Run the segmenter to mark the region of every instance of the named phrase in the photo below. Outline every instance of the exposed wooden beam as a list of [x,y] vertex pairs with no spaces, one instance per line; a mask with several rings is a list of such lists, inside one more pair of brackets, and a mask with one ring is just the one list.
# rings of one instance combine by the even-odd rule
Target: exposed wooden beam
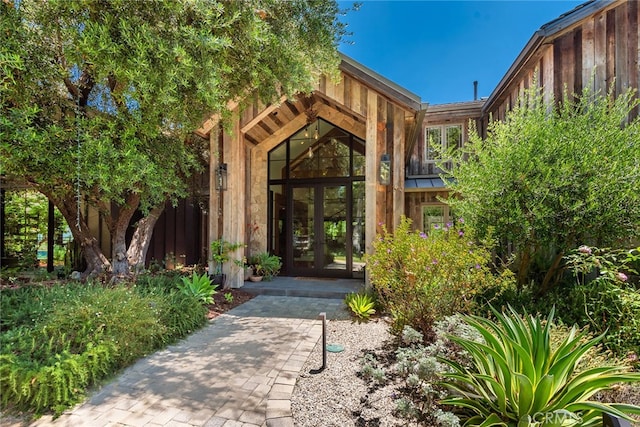
[[[211,129],[215,127],[219,122],[221,118],[221,113],[215,113],[205,120],[201,127],[194,132],[195,133],[203,138],[207,138]],[[231,100],[227,102],[227,110],[231,111],[235,110],[238,106],[241,100],[237,99],[235,100]]]
[[332,99],[328,97],[324,94],[320,92],[314,92],[314,96],[324,101],[325,103],[342,112],[345,114],[351,115],[358,120],[364,123],[366,120],[365,116],[342,104],[338,104]]
[[254,126],[258,123],[264,118],[280,107],[281,104],[286,101],[287,98],[284,96],[282,96],[277,103],[272,104],[266,107],[263,111],[258,114],[241,128],[240,130],[242,133],[246,133]]

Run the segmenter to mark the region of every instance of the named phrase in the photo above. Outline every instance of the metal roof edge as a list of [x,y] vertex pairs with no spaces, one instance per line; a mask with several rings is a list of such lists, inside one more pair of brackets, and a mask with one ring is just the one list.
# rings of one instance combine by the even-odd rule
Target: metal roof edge
[[423,104],[419,95],[414,93],[392,81],[341,52],[339,52],[342,62],[339,68],[348,73],[358,72],[377,82],[376,89],[382,89],[387,88],[383,92],[392,98],[397,100],[415,110],[420,110]]
[[543,43],[548,38],[575,24],[585,18],[605,8],[614,4],[626,0],[590,0],[579,5],[555,19],[544,24],[535,32],[509,68],[496,87],[487,99],[483,107],[483,116],[487,110],[502,93],[507,85],[515,76],[519,70]]
[[477,108],[481,108],[487,100],[483,98],[478,100],[457,102],[448,103],[440,104],[430,104],[428,107],[428,112],[438,112],[454,110],[472,110]]

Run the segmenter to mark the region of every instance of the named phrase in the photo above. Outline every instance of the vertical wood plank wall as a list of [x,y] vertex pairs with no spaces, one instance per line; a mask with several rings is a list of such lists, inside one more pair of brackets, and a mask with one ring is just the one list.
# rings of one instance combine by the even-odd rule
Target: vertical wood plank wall
[[[366,164],[365,169],[365,211],[369,218],[374,217],[369,215],[370,212],[376,212],[377,207],[376,203],[378,188],[376,155],[370,155],[370,151],[376,151],[368,148],[368,154],[365,160]],[[377,119],[379,115],[377,110],[378,106],[378,98],[376,93],[372,91],[368,91],[367,102],[369,106],[367,110],[366,133],[366,141],[375,141],[377,137]],[[367,220],[365,224],[365,244],[367,253],[371,253],[373,241],[378,230],[378,226],[376,221]]]
[[392,117],[393,129],[392,141],[393,141],[392,174],[392,181],[391,186],[392,196],[392,208],[393,216],[389,222],[395,229],[400,223],[401,213],[404,213],[404,203],[405,169],[404,165],[405,159],[405,119],[404,112],[398,108],[394,108]]
[[146,258],[147,263],[156,262],[163,264],[166,260],[171,264],[191,265],[206,262],[200,248],[207,243],[202,241],[201,232],[204,225],[202,212],[193,199],[182,199],[175,208],[168,202],[164,211],[157,221]]
[[[619,3],[579,22],[579,24],[561,33],[547,45],[540,46],[538,55],[533,55],[531,61],[524,66],[499,98],[495,100],[491,106],[487,106],[485,122],[490,114],[496,119],[503,120],[506,114],[512,107],[524,85],[530,85],[534,76],[538,73],[538,84],[544,84],[546,100],[553,96],[557,101],[562,99],[565,88],[570,95],[581,92],[584,86],[589,85],[595,89],[606,93],[613,83],[614,95],[618,95],[630,88],[637,88],[640,80],[640,46],[638,41],[640,37],[640,11],[639,2],[634,0]],[[640,113],[640,106],[631,115],[631,120]]]

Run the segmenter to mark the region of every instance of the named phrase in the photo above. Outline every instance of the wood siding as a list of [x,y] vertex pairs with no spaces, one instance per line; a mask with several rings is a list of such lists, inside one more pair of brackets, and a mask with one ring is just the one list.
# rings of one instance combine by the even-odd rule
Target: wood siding
[[484,101],[472,101],[463,103],[438,105],[430,106],[427,110],[423,123],[419,131],[412,149],[410,153],[409,161],[406,165],[406,173],[407,177],[418,176],[438,176],[442,171],[436,167],[434,163],[425,159],[425,148],[426,143],[425,136],[426,129],[430,127],[439,126],[460,125],[462,128],[462,143],[467,142],[469,135],[471,122],[480,132],[482,123],[481,116],[481,108]]
[[441,191],[410,192],[405,195],[405,216],[411,220],[413,229],[422,230],[422,206],[426,204],[434,204],[443,203],[442,200],[446,200],[449,196],[448,192],[441,189]]
[[193,199],[181,200],[177,206],[173,207],[168,203],[156,224],[146,259],[147,263],[156,262],[169,268],[179,265],[192,265],[206,262],[205,244],[206,244],[205,224],[206,218],[199,206]]
[[[585,86],[591,86],[593,90],[604,92],[612,89],[615,97],[630,88],[637,88],[640,77],[639,59],[640,53],[638,20],[640,20],[640,9],[637,1],[616,1],[556,33],[545,37],[541,45],[531,52],[527,60],[516,68],[512,76],[506,76],[508,83],[497,89],[497,95],[489,101],[484,110],[484,124],[490,119],[504,120],[506,113],[512,109],[522,91],[535,83],[543,88],[546,99],[562,100],[565,92],[569,95],[579,94]],[[631,115],[630,119],[636,118],[640,111],[640,106]]]

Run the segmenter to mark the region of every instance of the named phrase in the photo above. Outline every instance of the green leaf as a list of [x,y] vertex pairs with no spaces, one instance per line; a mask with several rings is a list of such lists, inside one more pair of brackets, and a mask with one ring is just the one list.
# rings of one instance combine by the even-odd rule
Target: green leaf
[[485,421],[480,424],[478,424],[478,427],[486,427],[497,426],[508,427],[508,424],[502,421],[499,416],[495,414],[491,414]]
[[533,405],[534,395],[533,385],[531,379],[525,375],[516,372],[514,375],[517,380],[519,385],[518,390],[518,399],[517,414],[519,418],[526,414],[529,414]]
[[552,390],[554,379],[553,375],[544,375],[539,381],[535,388],[534,399],[530,411],[533,413],[539,412],[549,404],[554,396]]

